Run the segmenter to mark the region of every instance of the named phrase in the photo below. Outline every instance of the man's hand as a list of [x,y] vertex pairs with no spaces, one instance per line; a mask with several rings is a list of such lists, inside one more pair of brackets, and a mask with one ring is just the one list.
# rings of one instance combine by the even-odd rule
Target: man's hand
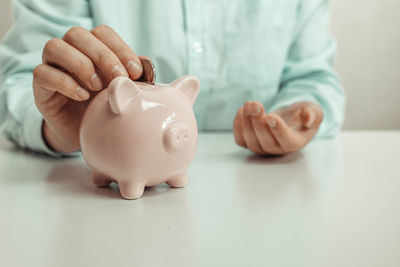
[[73,27],[60,39],[52,39],[46,43],[42,56],[43,64],[38,65],[33,71],[33,88],[36,105],[44,118],[43,131],[45,140],[54,150],[62,152],[72,152],[80,149],[79,136],[79,130],[81,119],[89,102],[89,98],[107,86],[112,79],[118,76],[124,76],[129,77],[133,80],[137,80],[142,75],[143,69],[140,59],[115,31],[103,24],[90,31],[80,27]]
[[260,102],[247,102],[239,110],[236,116],[233,129],[236,143],[240,146],[247,148],[254,153],[260,155],[282,155],[299,150],[309,143],[316,133],[323,119],[323,112],[320,106],[311,102],[300,102],[280,109],[267,115],[263,106]]

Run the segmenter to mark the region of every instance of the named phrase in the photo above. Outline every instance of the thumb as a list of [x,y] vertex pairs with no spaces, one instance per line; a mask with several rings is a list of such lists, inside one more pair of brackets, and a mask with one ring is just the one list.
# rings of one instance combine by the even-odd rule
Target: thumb
[[310,129],[314,128],[318,128],[321,123],[323,118],[323,114],[321,109],[320,108],[310,107],[305,107],[302,112],[302,116],[303,126],[306,128]]

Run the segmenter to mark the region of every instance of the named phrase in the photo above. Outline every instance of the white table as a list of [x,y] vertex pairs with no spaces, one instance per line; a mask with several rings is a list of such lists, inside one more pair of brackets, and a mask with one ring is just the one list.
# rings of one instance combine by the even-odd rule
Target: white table
[[301,152],[278,158],[257,158],[235,145],[231,134],[200,134],[198,152],[189,170],[189,185],[183,189],[172,189],[164,185],[146,190],[142,199],[130,201],[121,199],[116,185],[106,188],[97,188],[91,183],[90,172],[81,158],[58,160],[18,150],[4,140],[0,141],[0,267],[27,266],[98,266],[297,266],[361,266],[400,266],[400,132],[344,132],[337,139],[316,141]]

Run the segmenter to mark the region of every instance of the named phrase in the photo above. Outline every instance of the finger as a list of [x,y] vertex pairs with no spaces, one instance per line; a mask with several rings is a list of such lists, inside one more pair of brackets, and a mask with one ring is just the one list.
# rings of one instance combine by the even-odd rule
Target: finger
[[136,80],[142,76],[143,68],[141,62],[138,56],[134,52],[123,40],[113,29],[105,25],[100,25],[91,30],[91,33],[99,40],[106,45],[109,49],[115,53],[128,72],[131,79]]
[[321,108],[317,107],[307,107],[303,109],[302,114],[303,126],[309,129],[318,128],[321,123],[322,123],[323,117],[323,113]]
[[60,39],[52,39],[47,42],[44,48],[42,56],[43,63],[58,66],[64,69],[70,73],[80,81],[84,85],[89,89],[96,91],[100,90],[104,87],[101,80],[96,72],[95,67],[90,59],[85,55],[75,48],[70,45],[64,41]]
[[73,27],[63,36],[63,40],[83,53],[88,56],[100,73],[106,86],[108,86],[109,82],[114,78],[118,76],[123,76],[128,77],[128,73],[117,56],[104,44],[88,31],[86,29],[79,27]]
[[283,152],[290,152],[295,151],[304,146],[304,141],[301,136],[296,134],[286,123],[279,115],[273,113],[267,115],[266,118],[267,123],[271,132],[280,146]]
[[276,141],[269,128],[266,121],[266,116],[264,108],[262,104],[258,102],[253,102],[253,110],[260,110],[259,114],[251,116],[251,120],[255,133],[260,144],[262,149],[266,152],[270,154],[281,154],[281,148],[278,142]]
[[233,128],[234,136],[236,144],[243,147],[246,147],[243,134],[243,122],[244,118],[243,111],[243,107],[240,107],[235,118]]
[[42,64],[37,66],[34,70],[34,90],[36,90],[35,94],[40,97],[47,92],[40,92],[40,90],[45,90],[54,92],[58,92],[72,99],[79,101],[87,100],[90,96],[89,92],[80,86],[79,83],[68,74],[54,67],[44,64]]
[[245,103],[243,111],[244,115],[243,120],[243,134],[246,145],[248,149],[254,153],[259,154],[264,154],[264,152],[261,147],[258,140],[252,125],[251,118],[252,115],[257,115],[260,110],[253,110],[252,102],[247,102]]

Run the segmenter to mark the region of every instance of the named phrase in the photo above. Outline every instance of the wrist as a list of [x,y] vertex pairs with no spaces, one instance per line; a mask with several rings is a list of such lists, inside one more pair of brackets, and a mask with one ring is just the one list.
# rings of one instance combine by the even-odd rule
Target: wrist
[[73,152],[78,150],[80,149],[72,146],[65,140],[53,131],[49,125],[47,124],[45,120],[43,120],[42,129],[42,133],[43,139],[45,143],[49,149],[56,152],[67,153]]

